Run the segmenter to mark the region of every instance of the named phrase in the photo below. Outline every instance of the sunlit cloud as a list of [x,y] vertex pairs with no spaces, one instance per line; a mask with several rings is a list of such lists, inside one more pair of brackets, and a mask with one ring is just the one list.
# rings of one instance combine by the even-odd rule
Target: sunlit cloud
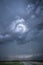
[[24,33],[26,30],[26,28],[24,24],[19,24],[16,29],[15,32],[20,32]]
[[27,32],[28,28],[27,30],[27,25],[25,23],[26,21],[22,18],[20,19],[14,20],[9,26],[11,32],[14,33],[23,33]]

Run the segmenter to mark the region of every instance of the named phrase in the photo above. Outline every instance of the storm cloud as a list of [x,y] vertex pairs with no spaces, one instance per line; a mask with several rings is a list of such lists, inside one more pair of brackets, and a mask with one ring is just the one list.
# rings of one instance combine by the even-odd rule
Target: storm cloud
[[43,48],[40,47],[43,47],[43,0],[17,0],[19,1],[15,0],[0,0],[0,50],[1,48],[0,53],[1,53],[0,56],[3,56],[1,55],[6,56],[7,54],[7,56],[11,55],[24,54],[29,54],[34,53],[32,54],[37,53],[43,53],[42,48],[43,50]]

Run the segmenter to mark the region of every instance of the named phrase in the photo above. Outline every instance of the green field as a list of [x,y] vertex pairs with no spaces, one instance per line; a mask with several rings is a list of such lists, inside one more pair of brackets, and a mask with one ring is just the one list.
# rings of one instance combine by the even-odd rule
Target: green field
[[21,62],[0,62],[0,65],[25,65]]

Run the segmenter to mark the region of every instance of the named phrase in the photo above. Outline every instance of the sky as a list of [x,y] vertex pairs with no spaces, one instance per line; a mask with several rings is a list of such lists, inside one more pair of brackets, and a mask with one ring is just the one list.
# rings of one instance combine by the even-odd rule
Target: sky
[[18,55],[28,55],[33,54],[33,57],[35,53],[36,55],[39,54],[43,54],[43,0],[0,0],[0,57],[6,57]]

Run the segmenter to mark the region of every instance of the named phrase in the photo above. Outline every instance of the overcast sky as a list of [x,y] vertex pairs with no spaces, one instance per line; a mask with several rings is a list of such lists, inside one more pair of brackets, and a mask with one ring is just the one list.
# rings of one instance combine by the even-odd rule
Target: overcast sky
[[37,53],[35,54],[39,53],[41,54],[42,52],[43,54],[43,0],[0,0],[0,56],[11,56],[21,54],[21,55],[24,54],[24,55],[27,54],[34,54]]

